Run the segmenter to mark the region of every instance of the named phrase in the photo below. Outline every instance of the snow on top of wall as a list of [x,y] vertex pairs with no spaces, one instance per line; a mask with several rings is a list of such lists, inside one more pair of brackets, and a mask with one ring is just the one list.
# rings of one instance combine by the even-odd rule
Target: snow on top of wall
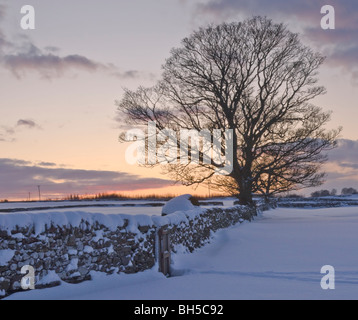
[[152,219],[156,226],[161,227],[161,226],[170,225],[177,225],[183,222],[187,222],[204,213],[206,210],[202,208],[198,207],[193,207],[196,209],[185,211],[176,211],[175,213],[171,214],[161,217],[157,216],[153,216]]
[[93,213],[81,211],[52,212],[32,213],[27,212],[21,213],[0,213],[0,230],[7,231],[9,235],[11,231],[19,228],[34,227],[35,236],[45,232],[46,227],[56,226],[54,227],[80,227],[84,228],[83,222],[87,222],[91,225],[98,223],[114,231],[119,227],[123,227],[127,223],[126,230],[133,233],[139,233],[138,227],[143,226],[147,226],[151,227],[156,226],[160,227],[169,224],[178,224],[182,222],[186,222],[205,212],[207,210],[193,206],[194,210],[184,211],[177,211],[173,214],[163,217],[159,216],[137,215],[113,214],[109,214]]
[[198,206],[194,206],[190,200],[193,196],[189,194],[185,194],[175,198],[167,202],[165,206],[162,209],[162,213],[163,215],[167,215],[172,214],[176,212],[182,211],[182,212],[195,210]]
[[90,213],[79,211],[70,211],[66,212],[58,212],[36,213],[8,213],[0,214],[0,229],[9,231],[16,229],[16,226],[20,228],[34,226],[35,234],[40,234],[44,232],[46,226],[51,226],[67,227],[65,226],[79,227],[83,221],[92,224],[97,222],[113,230],[124,225],[125,222],[121,215],[106,215],[98,213]]

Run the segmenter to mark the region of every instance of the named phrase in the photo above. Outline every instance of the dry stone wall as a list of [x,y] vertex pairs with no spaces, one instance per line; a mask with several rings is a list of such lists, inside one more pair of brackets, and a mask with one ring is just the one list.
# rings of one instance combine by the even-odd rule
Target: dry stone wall
[[156,245],[157,233],[160,228],[167,228],[170,232],[171,245],[174,253],[179,246],[191,252],[209,242],[212,233],[219,229],[226,228],[246,220],[251,220],[256,213],[256,209],[238,206],[228,209],[216,208],[207,210],[201,209],[185,212],[179,212],[165,217],[145,216],[105,215],[76,212],[41,214],[14,214],[0,215],[0,298],[17,291],[21,291],[21,280],[24,276],[20,270],[25,266],[32,266],[35,272],[36,282],[36,289],[58,285],[63,281],[71,283],[76,283],[91,279],[91,272],[103,272],[108,274],[119,273],[134,273],[153,268],[156,263]]
[[170,239],[172,251],[176,252],[176,247],[179,246],[191,252],[203,246],[209,242],[212,234],[213,233],[220,229],[228,228],[229,227],[245,221],[251,221],[256,214],[256,210],[248,207],[241,206],[228,209],[218,208],[209,209],[199,216],[197,216],[187,222],[185,221],[178,224],[171,224],[167,226],[170,232]]

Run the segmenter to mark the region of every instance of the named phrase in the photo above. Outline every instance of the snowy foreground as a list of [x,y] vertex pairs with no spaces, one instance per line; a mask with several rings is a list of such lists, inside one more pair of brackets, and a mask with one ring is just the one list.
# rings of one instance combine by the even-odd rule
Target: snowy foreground
[[[192,254],[177,254],[173,257],[175,276],[167,279],[154,269],[136,275],[118,275],[108,276],[101,274],[93,274],[93,280],[75,285],[63,283],[60,287],[15,294],[7,298],[11,300],[44,299],[67,299],[170,300],[211,300],[264,299],[358,299],[358,206],[348,208],[314,209],[279,209],[266,212],[251,223],[245,223],[216,233],[210,244]],[[335,267],[335,290],[321,290],[321,268],[326,265]]]

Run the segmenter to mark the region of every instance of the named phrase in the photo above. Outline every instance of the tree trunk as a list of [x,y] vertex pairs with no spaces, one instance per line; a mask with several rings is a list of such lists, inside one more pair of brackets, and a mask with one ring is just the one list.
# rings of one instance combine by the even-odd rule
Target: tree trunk
[[243,156],[246,161],[245,165],[240,171],[240,175],[238,180],[238,184],[240,189],[239,198],[240,204],[243,205],[254,206],[252,191],[253,189],[252,168],[253,158],[252,149],[253,149],[251,141],[247,141]]
[[241,205],[255,206],[254,205],[254,204],[252,192],[252,183],[251,178],[246,175],[242,175],[238,180],[239,190],[239,200]]
[[254,206],[254,203],[253,198],[251,192],[249,192],[246,190],[241,190],[240,194],[239,195],[239,201],[241,205],[243,205]]

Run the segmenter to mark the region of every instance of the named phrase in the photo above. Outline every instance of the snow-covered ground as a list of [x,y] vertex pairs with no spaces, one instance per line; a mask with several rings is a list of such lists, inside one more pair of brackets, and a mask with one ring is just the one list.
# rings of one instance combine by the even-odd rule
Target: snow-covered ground
[[[202,299],[206,300],[221,299],[227,300],[248,299],[358,299],[358,207],[315,209],[279,209],[266,212],[252,223],[246,223],[215,233],[212,243],[192,254],[177,253],[173,258],[176,277],[166,278],[154,269],[134,275],[113,275],[93,274],[93,280],[76,285],[64,284],[55,288],[14,294],[7,299],[117,299],[134,300],[138,299],[151,300],[156,299],[163,300],[182,299],[195,300]],[[336,271],[335,290],[323,290],[320,285],[323,275],[319,272],[324,265],[332,265]]]
[[[157,205],[166,203],[162,201],[128,200],[130,201],[68,201],[46,202],[20,202],[0,203],[0,212],[8,209],[13,210],[19,213],[24,212],[31,212],[33,213],[44,212],[48,213],[53,212],[66,212],[70,210],[76,210],[76,208],[90,213],[115,214],[127,214],[132,215],[145,214],[150,216],[153,215],[161,215],[161,207],[153,206],[149,206],[149,204]],[[40,209],[42,210],[35,210]]]
[[[142,215],[144,214],[150,216],[155,215],[160,216],[162,212],[162,208],[166,201],[141,200],[115,201],[107,201],[103,200],[101,201],[68,201],[46,202],[18,202],[0,203],[0,214],[6,210],[13,210],[19,213],[27,212],[36,213],[67,212],[70,210],[80,211],[85,211],[89,213],[115,214],[138,215]],[[232,207],[235,199],[231,198],[219,198],[221,199],[211,201],[218,201],[223,202],[224,206],[222,208]],[[204,208],[212,208],[212,206],[201,206]],[[35,209],[42,208],[39,210]]]

